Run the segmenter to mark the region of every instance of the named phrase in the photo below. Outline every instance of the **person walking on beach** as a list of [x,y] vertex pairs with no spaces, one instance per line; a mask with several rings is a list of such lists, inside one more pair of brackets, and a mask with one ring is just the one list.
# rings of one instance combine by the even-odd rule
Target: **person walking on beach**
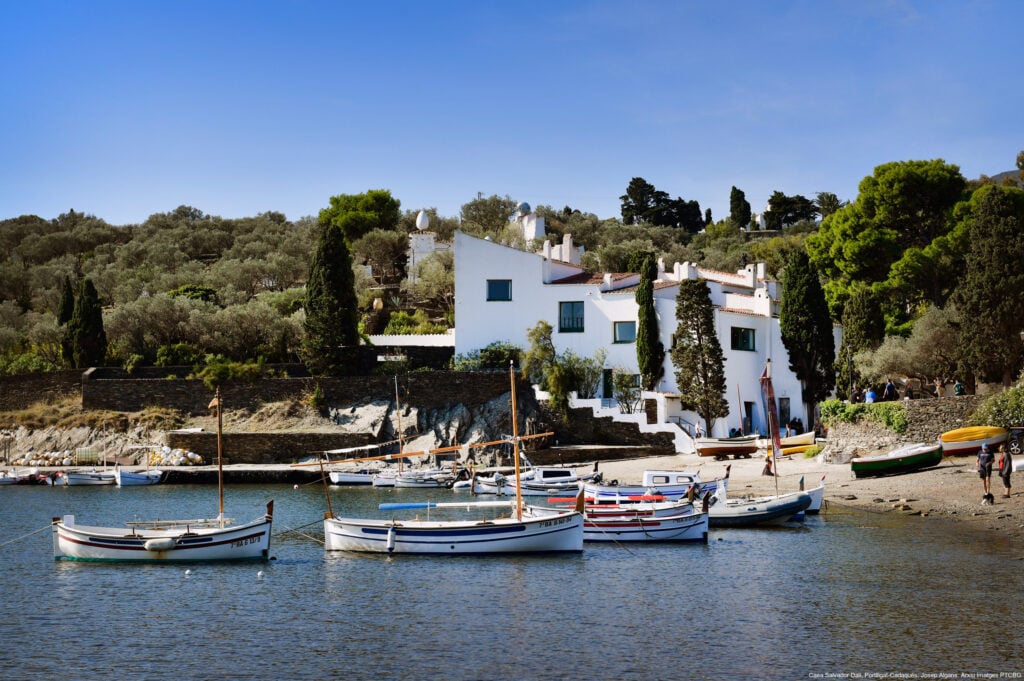
[[1012,455],[1007,449],[1005,444],[1000,444],[999,451],[998,469],[999,475],[1002,479],[1004,490],[1003,498],[1010,498],[1011,494],[1011,487],[1010,478],[1013,468],[1012,459]]
[[978,454],[977,463],[979,475],[983,482],[984,494],[982,502],[984,503],[993,501],[990,488],[991,484],[991,477],[994,457],[987,444],[983,444]]

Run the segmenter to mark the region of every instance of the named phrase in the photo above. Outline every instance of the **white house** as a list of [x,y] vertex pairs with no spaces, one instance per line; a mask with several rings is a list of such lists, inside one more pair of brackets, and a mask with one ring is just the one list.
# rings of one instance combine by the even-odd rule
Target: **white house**
[[[527,332],[541,319],[553,326],[553,341],[557,350],[571,349],[580,356],[592,357],[600,347],[607,351],[605,368],[638,373],[635,344],[638,309],[635,299],[639,273],[591,273],[576,265],[553,259],[549,245],[538,255],[456,232],[455,239],[455,353],[464,354],[501,340],[527,348]],[[781,418],[806,418],[799,382],[789,368],[788,354],[780,338],[778,284],[765,278],[764,264],[752,264],[734,273],[706,270],[692,263],[676,264],[668,271],[660,261],[654,293],[660,336],[666,350],[664,376],[656,391],[642,395],[658,404],[657,423],[691,434],[699,416],[680,408],[673,366],[668,353],[676,326],[675,302],[680,280],[702,278],[709,284],[718,336],[724,353],[729,417],[716,420],[712,436],[727,436],[731,428],[762,433],[767,432],[759,379],[768,359]],[[692,451],[692,441],[676,439],[682,451]],[[606,380],[605,397],[612,397]]]

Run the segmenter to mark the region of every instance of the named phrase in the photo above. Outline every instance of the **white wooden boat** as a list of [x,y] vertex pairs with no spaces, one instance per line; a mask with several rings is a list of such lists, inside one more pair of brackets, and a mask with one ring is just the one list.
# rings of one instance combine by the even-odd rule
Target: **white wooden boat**
[[371,485],[374,487],[395,487],[398,473],[397,469],[384,469],[373,476],[371,480]]
[[163,478],[163,472],[157,469],[149,469],[137,471],[126,471],[120,465],[116,465],[114,471],[115,482],[118,487],[152,485],[160,483]]
[[58,560],[90,561],[177,562],[268,559],[274,502],[270,501],[263,517],[242,525],[230,525],[231,520],[224,518],[171,521],[138,522],[126,523],[126,527],[96,527],[77,524],[73,515],[55,518],[52,525],[54,558]]
[[65,471],[60,478],[61,484],[68,486],[114,485],[116,480],[114,471],[102,471],[94,469],[82,470]]
[[222,449],[222,403],[219,389],[209,407],[217,409],[218,483],[221,510],[216,518],[206,519],[158,521],[137,521],[125,523],[125,527],[104,527],[81,525],[76,522],[74,514],[53,518],[51,530],[55,560],[90,561],[168,562],[268,559],[273,511],[273,501],[268,502],[264,516],[238,526],[224,516]]
[[[451,507],[509,506],[512,513],[510,517],[486,518],[463,520],[419,520],[337,518],[332,512],[328,494],[328,511],[324,518],[325,549],[396,554],[410,553],[444,555],[581,552],[583,544],[583,515],[581,510],[561,511],[542,517],[524,516],[521,489],[512,501],[435,503],[381,504],[381,510],[420,509]],[[519,437],[517,429],[516,402],[514,369],[510,368],[513,435],[511,439],[516,480],[520,475],[519,447],[522,440],[543,435]]]
[[777,525],[789,522],[792,517],[806,511],[812,502],[812,496],[806,492],[800,491],[772,496],[741,499],[728,499],[726,487],[722,487],[711,497],[709,505],[709,523],[711,527],[737,527],[759,525]]
[[379,471],[376,469],[361,469],[357,470],[332,470],[328,474],[331,484],[336,485],[351,485],[355,486],[362,485],[372,485],[373,478]]
[[780,437],[780,445],[784,448],[807,445],[813,445],[815,442],[815,433],[813,430],[800,434],[796,434],[784,437]]
[[[571,468],[551,466],[531,466],[526,472],[520,475],[519,488],[521,494],[527,496],[548,496],[570,492],[574,493],[579,490],[581,483],[594,479],[598,475],[593,472],[581,475]],[[496,472],[493,476],[474,476],[471,483],[471,488],[474,494],[483,495],[516,495],[515,477]]]
[[712,456],[717,460],[724,460],[731,456],[735,458],[748,458],[757,451],[757,435],[726,438],[697,438],[694,443],[699,456]]
[[[706,542],[708,531],[708,514],[706,509],[699,512],[689,500],[664,502],[640,502],[621,505],[609,504],[587,504],[584,508],[584,541],[599,542],[611,541],[618,542]],[[558,510],[550,507],[529,506],[530,515],[544,516]]]
[[639,484],[622,484],[615,480],[606,483],[593,481],[586,482],[583,486],[585,497],[593,497],[597,503],[606,502],[621,503],[635,497],[657,495],[663,496],[667,500],[678,500],[686,496],[693,485],[696,496],[702,497],[707,492],[714,492],[719,484],[728,484],[728,467],[726,477],[720,480],[701,481],[699,472],[664,470],[645,470]]
[[398,488],[437,488],[448,487],[455,479],[455,473],[450,469],[430,468],[422,469],[407,469],[400,472],[395,476],[394,486]]

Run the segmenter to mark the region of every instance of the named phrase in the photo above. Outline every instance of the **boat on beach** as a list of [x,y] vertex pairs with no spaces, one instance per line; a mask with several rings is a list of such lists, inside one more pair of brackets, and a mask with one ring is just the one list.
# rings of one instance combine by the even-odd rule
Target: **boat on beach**
[[[733,527],[773,525],[786,523],[796,519],[802,519],[805,512],[813,503],[812,496],[803,490],[784,494],[778,492],[777,471],[773,465],[771,471],[776,483],[776,495],[751,498],[729,499],[726,485],[720,486],[710,498],[708,509],[710,527]],[[769,435],[769,461],[774,463],[781,448],[779,432],[777,407],[770,375],[771,360],[768,359],[760,380]]]
[[950,430],[938,436],[944,456],[969,455],[977,453],[985,443],[991,447],[1007,440],[1008,432],[1005,428],[993,426],[973,426]]
[[758,447],[756,435],[725,438],[716,438],[704,437],[695,439],[695,446],[699,456],[712,456],[717,460],[723,460],[730,457],[737,458],[749,458],[756,452]]
[[[517,483],[514,499],[477,502],[425,502],[381,504],[380,510],[389,511],[451,507],[471,510],[475,507],[506,507],[511,512],[509,516],[460,520],[423,520],[344,518],[334,516],[327,495],[328,511],[324,517],[325,550],[336,550],[396,554],[479,555],[521,553],[552,553],[581,552],[583,545],[582,494],[577,510],[556,511],[551,514],[535,517],[524,514],[521,489]],[[514,369],[510,367],[513,435],[511,439],[515,481],[519,482],[521,465],[519,448],[522,440],[550,435],[518,436]]]
[[208,519],[136,521],[125,522],[125,527],[103,527],[78,524],[73,514],[53,518],[51,525],[54,560],[78,561],[170,562],[268,559],[273,511],[273,501],[268,502],[264,516],[238,526],[224,516],[222,434],[222,401],[219,389],[209,407],[217,409],[218,484],[220,503],[219,516]]
[[921,470],[939,465],[943,457],[943,447],[938,443],[931,444],[919,443],[914,443],[899,447],[883,455],[868,457],[859,457],[851,460],[851,470],[856,478],[901,474]]

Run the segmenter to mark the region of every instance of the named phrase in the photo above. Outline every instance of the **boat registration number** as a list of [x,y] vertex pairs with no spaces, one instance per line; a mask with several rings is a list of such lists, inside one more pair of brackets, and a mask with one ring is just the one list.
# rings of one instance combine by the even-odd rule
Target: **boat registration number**
[[541,527],[549,527],[561,525],[570,522],[571,518],[567,517],[561,517],[554,519],[545,521],[540,524]]
[[256,536],[245,538],[232,542],[232,547],[236,548],[260,542],[260,537]]

